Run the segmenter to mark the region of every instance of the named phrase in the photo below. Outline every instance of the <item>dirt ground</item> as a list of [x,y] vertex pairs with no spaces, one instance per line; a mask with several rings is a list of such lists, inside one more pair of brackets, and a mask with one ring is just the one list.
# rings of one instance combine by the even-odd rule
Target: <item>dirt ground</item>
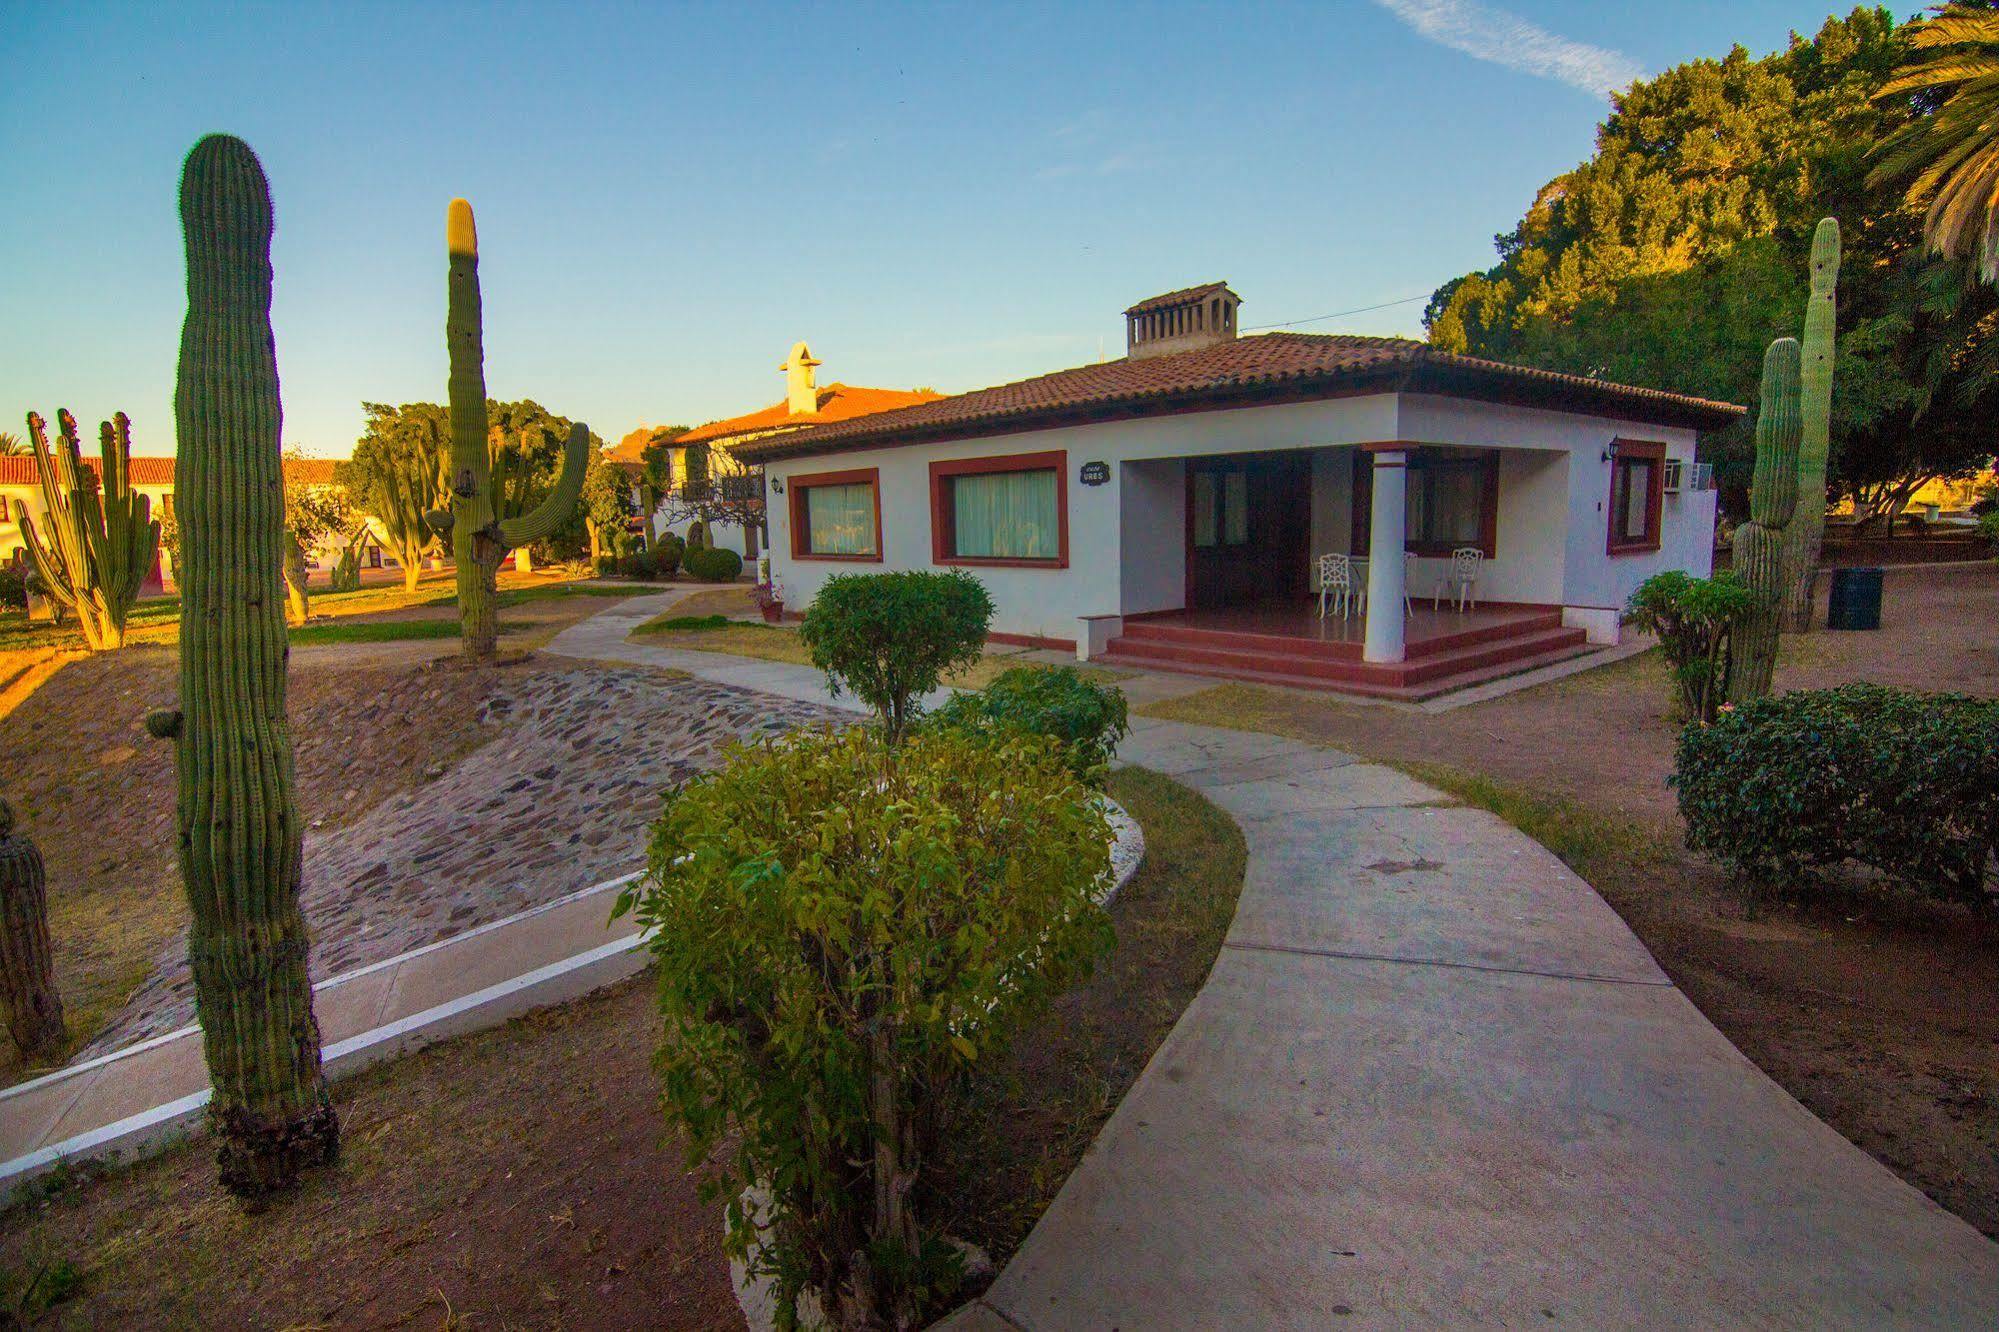
[[[64,1178],[0,1214],[0,1316],[34,1272],[55,1271],[76,1284],[46,1315],[48,1327],[709,1329],[742,1327],[721,1251],[722,1209],[700,1202],[701,1171],[686,1171],[683,1142],[661,1119],[650,1057],[660,1030],[650,983],[642,977],[599,995],[435,1048],[335,1084],[345,1146],[343,1162],[267,1213],[247,1218],[215,1186],[209,1153],[197,1142],[125,1169]],[[975,1086],[968,1113],[955,1125],[932,1215],[1004,1260],[1020,1242],[1208,974],[1243,881],[1243,840],[1224,814],[1193,791],[1148,772],[1116,773],[1112,790],[1146,829],[1149,855],[1112,908],[1118,943],[1090,980],[1062,997]]]
[[[1588,825],[1563,852],[1618,910],[1687,994],[1758,1065],[1843,1134],[1985,1232],[1999,1238],[1999,934],[1999,920],[1880,894],[1828,892],[1807,900],[1748,903],[1711,862],[1685,851],[1668,775],[1675,732],[1664,664],[1653,654],[1440,715],[1336,702],[1324,697],[1230,685],[1145,709],[1158,715],[1279,731],[1373,757],[1487,777],[1531,801],[1558,803],[1557,817]],[[1787,636],[1777,677],[1779,690],[1866,680],[1905,687],[1999,695],[1999,568],[1896,571],[1887,575],[1882,632]]]
[[[186,922],[175,859],[173,747],[149,739],[140,722],[147,710],[173,702],[177,691],[177,656],[172,646],[136,644],[114,653],[83,656],[62,665],[0,719],[0,780],[46,860],[56,970],[75,1049],[81,1046],[145,980],[155,958]],[[415,667],[454,655],[455,639],[300,647],[292,653],[288,698],[302,811],[310,828],[333,828],[425,778],[489,736],[475,720],[483,692],[446,660],[427,673]],[[567,595],[504,609],[503,620],[521,631],[501,641],[508,651],[540,640],[611,603],[600,597]],[[26,1075],[10,1042],[0,1040],[0,1084]],[[448,605],[392,613],[456,614]]]

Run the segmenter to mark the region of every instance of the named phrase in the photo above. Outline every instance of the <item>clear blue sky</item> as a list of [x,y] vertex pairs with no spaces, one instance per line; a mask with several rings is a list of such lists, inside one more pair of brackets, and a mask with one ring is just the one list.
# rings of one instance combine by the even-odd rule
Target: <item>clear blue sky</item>
[[[780,359],[801,336],[825,362],[820,380],[964,390],[1121,353],[1122,307],[1163,289],[1225,277],[1244,298],[1244,325],[1270,324],[1423,294],[1451,275],[1491,263],[1491,236],[1513,224],[1540,184],[1588,155],[1607,83],[1741,43],[1762,52],[1823,21],[1823,3],[1685,0],[1623,6],[1578,0],[1336,0],[1308,6],[1155,4],[864,6],[655,5],[111,6],[15,0],[0,6],[0,177],[9,189],[0,240],[0,429],[67,405],[88,423],[127,409],[140,453],[168,453],[183,274],[175,189],[182,155],[203,132],[227,129],[252,143],[271,177],[277,213],[275,317],[287,444],[344,455],[359,430],[361,400],[442,400],[445,209],[454,194],[473,200],[481,231],[489,389],[498,397],[532,396],[614,441],[637,423],[700,422],[781,397]],[[1421,302],[1306,327],[1314,331],[1419,333]]]

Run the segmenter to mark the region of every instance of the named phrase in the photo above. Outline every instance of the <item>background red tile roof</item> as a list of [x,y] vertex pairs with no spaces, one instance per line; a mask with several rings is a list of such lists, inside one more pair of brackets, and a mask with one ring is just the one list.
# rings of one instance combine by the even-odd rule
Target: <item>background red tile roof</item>
[[[133,485],[150,487],[173,486],[175,459],[170,456],[135,456],[130,459],[131,477]],[[286,480],[294,484],[319,485],[332,484],[334,467],[341,459],[287,459],[284,463]],[[0,486],[39,486],[39,477],[33,455],[0,457]],[[86,452],[83,461],[93,472],[100,468],[100,460]]]
[[735,446],[737,456],[751,463],[885,445],[1010,433],[1055,425],[1246,405],[1275,399],[1324,397],[1377,384],[1385,391],[1425,392],[1551,407],[1624,419],[1714,429],[1741,416],[1741,407],[1667,392],[1451,355],[1410,339],[1272,332],[1151,359],[1110,361],[957,395],[844,423],[824,424]]
[[900,390],[863,387],[834,383],[817,390],[818,414],[813,417],[792,416],[785,400],[751,413],[699,426],[674,440],[678,444],[712,441],[740,435],[844,421],[940,399],[944,396],[932,390]]

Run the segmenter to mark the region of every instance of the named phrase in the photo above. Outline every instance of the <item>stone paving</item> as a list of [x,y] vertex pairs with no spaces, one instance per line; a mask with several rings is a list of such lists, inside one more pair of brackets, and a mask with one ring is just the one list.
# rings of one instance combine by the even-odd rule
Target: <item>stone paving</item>
[[[663,792],[717,763],[725,746],[820,722],[851,720],[847,713],[639,667],[555,668],[501,677],[480,713],[496,737],[429,783],[385,801],[351,824],[306,838],[303,903],[313,934],[314,979],[337,975],[556,898],[638,866],[646,833]],[[96,1055],[182,1026],[194,1020],[192,984],[181,939],[163,954],[153,976],[83,1053]]]

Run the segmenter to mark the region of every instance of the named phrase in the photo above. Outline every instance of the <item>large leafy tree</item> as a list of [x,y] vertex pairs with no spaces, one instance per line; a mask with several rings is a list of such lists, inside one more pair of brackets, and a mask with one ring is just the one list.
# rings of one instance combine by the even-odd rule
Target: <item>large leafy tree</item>
[[[1870,153],[1920,112],[1907,98],[1878,97],[1908,50],[1909,30],[1882,8],[1858,8],[1781,52],[1759,58],[1738,47],[1722,58],[1690,61],[1616,96],[1591,158],[1544,187],[1519,225],[1497,239],[1499,263],[1445,284],[1425,312],[1432,343],[1454,351],[1743,402],[1753,401],[1763,348],[1775,337],[1799,331],[1811,232],[1824,215],[1840,218],[1848,257],[1842,265],[1832,484],[1866,508],[1892,511],[1924,478],[1968,474],[1992,447],[1975,426],[1995,382],[1986,349],[1998,304],[1989,292],[1965,291],[1962,265],[1938,264],[1923,252],[1919,223],[1894,190],[1869,181]],[[1737,506],[1747,482],[1752,423],[1746,422],[1705,442]]]
[[1950,257],[1976,258],[1985,281],[1999,283],[1999,14],[1990,5],[1957,3],[1942,7],[1934,19],[1918,24],[1909,35],[1910,59],[1876,97],[1913,94],[1923,115],[1891,136],[1884,146],[1876,183],[1906,182],[1909,203],[1926,206],[1923,234],[1932,251]]
[[[446,407],[431,403],[392,405],[364,402],[367,424],[351,458],[336,471],[336,482],[344,486],[355,506],[375,520],[374,526],[404,570],[406,589],[415,590],[423,557],[437,545],[436,534],[423,519],[426,513],[446,506],[449,425]],[[504,402],[488,401],[489,445],[499,518],[517,516],[536,507],[553,489],[571,422],[531,400]]]

